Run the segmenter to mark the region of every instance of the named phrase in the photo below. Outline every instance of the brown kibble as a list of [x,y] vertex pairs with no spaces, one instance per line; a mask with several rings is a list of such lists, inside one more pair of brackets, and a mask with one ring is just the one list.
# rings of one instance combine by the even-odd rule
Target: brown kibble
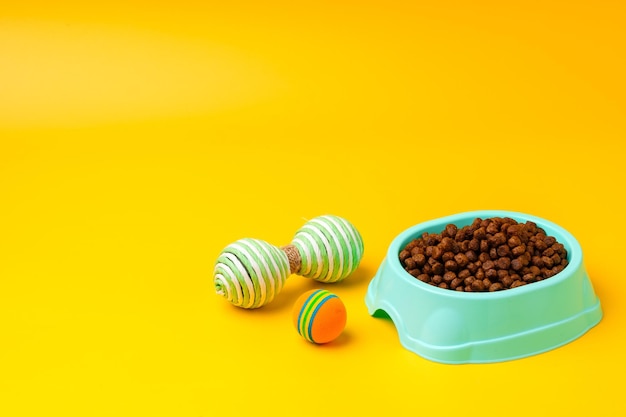
[[448,271],[444,273],[443,278],[444,282],[450,283],[451,282],[457,277],[455,273],[450,271]]
[[496,265],[498,269],[503,270],[507,270],[510,268],[511,262],[510,258],[506,257],[501,257],[496,261]]
[[452,271],[456,272],[458,268],[458,266],[456,262],[452,260],[448,260],[450,261],[445,262],[444,266],[445,270],[450,271]]
[[500,231],[500,229],[496,223],[495,221],[496,217],[491,217],[493,218],[483,220],[483,221],[480,225],[480,226],[485,228],[485,233],[492,235],[495,233]]
[[527,273],[523,275],[522,279],[523,281],[528,283],[536,281],[536,277],[534,274],[530,273]]
[[521,286],[525,284],[524,282],[520,280],[516,280],[511,284],[510,288],[515,288]]
[[449,251],[448,252],[444,252],[442,256],[441,260],[445,265],[445,261],[446,262],[450,260],[453,260],[455,255],[453,252]]
[[469,261],[468,257],[463,253],[459,253],[454,256],[454,259],[457,264],[460,268],[463,268],[468,265]]
[[552,268],[554,264],[551,258],[547,256],[544,256],[541,258],[543,263],[546,268]]
[[426,256],[423,254],[415,254],[417,255],[413,255],[412,259],[414,260],[417,265],[421,267],[422,266],[426,263]]
[[473,281],[471,285],[472,290],[477,292],[481,292],[484,291],[484,285],[482,280],[478,280]]
[[483,261],[482,267],[485,271],[490,270],[495,268],[495,265],[493,261],[489,260],[488,260],[484,262]]
[[453,279],[450,284],[450,288],[455,289],[459,288],[459,286],[462,290],[463,286],[463,279],[457,277]]
[[499,232],[500,231],[499,226],[497,223],[498,222],[493,221],[487,226],[486,231],[489,234],[493,235]]
[[552,248],[555,252],[561,254],[559,255],[563,255],[567,252],[562,244],[557,242],[558,243],[553,244],[552,247]]
[[454,239],[458,242],[468,241],[471,237],[472,233],[470,231],[468,226],[465,226],[457,231],[457,233]]
[[440,242],[441,238],[441,236],[437,234],[427,234],[425,238],[425,241],[428,246],[435,246]]
[[481,280],[485,278],[485,271],[481,268],[480,268],[476,271],[475,275],[476,279]]
[[445,228],[445,233],[448,237],[455,238],[458,230],[457,226],[453,224],[448,224]]
[[514,281],[512,277],[508,275],[501,279],[502,284],[507,288],[511,288],[510,287]]
[[544,239],[544,243],[548,246],[551,246],[556,243],[556,239],[552,236],[548,236]]
[[525,253],[521,255],[520,254],[519,258],[522,263],[523,267],[525,267],[529,265],[530,261],[530,257],[528,253]]
[[544,275],[546,278],[550,278],[556,275],[559,271],[557,268],[559,267],[554,267],[550,269],[546,269],[546,271],[544,274]]
[[512,249],[512,255],[515,257],[517,257],[525,253],[526,251],[526,247],[524,244],[520,244]]
[[498,277],[498,271],[495,269],[490,269],[485,272],[486,279],[487,278],[493,281],[497,279]]
[[507,245],[500,245],[497,249],[497,255],[501,257],[506,257],[510,256],[511,252],[511,250],[509,246]]
[[[510,225],[507,229],[507,234],[508,236],[512,236],[517,234],[520,233],[521,229],[520,225],[516,224],[512,224],[514,225]],[[516,244],[515,246],[517,246]]]
[[460,249],[460,247],[459,243],[453,240],[453,243],[452,252],[455,254],[459,253]]
[[519,246],[522,243],[520,237],[515,235],[515,236],[510,237],[507,242],[509,247],[512,248]]
[[452,238],[448,237],[444,237],[441,242],[440,245],[441,249],[445,252],[449,252],[453,250],[454,246],[454,241]]
[[507,241],[506,235],[502,232],[497,232],[493,237],[494,243],[495,241],[495,246],[500,246],[506,243]]
[[480,227],[473,233],[473,237],[476,239],[481,240],[486,238],[486,231],[484,227]]
[[524,266],[522,261],[519,257],[514,259],[511,262],[511,268],[516,271],[520,271],[523,267]]
[[537,238],[535,242],[535,249],[541,252],[548,248],[543,238]]
[[409,274],[419,280],[435,286],[452,290],[472,292],[495,291],[517,287],[552,277],[560,272],[568,265],[567,252],[564,245],[551,236],[546,236],[545,231],[532,222],[519,223],[511,218],[494,217],[487,219],[476,218],[470,225],[459,228],[453,224],[449,224],[439,233],[422,233],[420,237],[411,240],[400,252],[398,256],[402,266]]

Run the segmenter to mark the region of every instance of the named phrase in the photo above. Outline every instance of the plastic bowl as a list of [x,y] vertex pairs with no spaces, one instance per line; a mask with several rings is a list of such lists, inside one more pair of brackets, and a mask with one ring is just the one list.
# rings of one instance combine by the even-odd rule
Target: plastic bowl
[[[424,358],[437,362],[455,364],[466,363],[484,363],[511,360],[538,354],[558,347],[577,339],[598,323],[602,317],[601,307],[584,267],[581,247],[575,238],[564,229],[546,220],[525,214],[505,211],[473,211],[441,218],[419,224],[404,231],[394,239],[382,264],[369,285],[365,300],[370,315],[377,317],[389,316],[394,321],[402,346]],[[485,218],[508,217],[521,222],[532,221],[566,247],[569,263],[563,271],[551,278],[516,288],[494,292],[468,293],[442,289],[420,281],[406,272],[399,261],[399,254],[403,247],[424,232],[440,233],[450,222],[460,228],[470,224],[476,218]]]

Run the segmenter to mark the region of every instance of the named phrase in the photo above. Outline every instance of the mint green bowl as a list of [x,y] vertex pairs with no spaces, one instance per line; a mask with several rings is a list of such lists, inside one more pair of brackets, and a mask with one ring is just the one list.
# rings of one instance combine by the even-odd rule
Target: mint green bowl
[[[394,239],[382,264],[369,285],[365,300],[370,315],[377,317],[390,317],[395,325],[402,345],[407,349],[429,360],[449,364],[498,362],[526,357],[553,349],[575,340],[601,321],[602,315],[601,306],[584,267],[581,247],[575,238],[564,229],[546,220],[525,214],[505,211],[476,211],[458,214],[421,223],[404,231]],[[468,293],[439,288],[419,281],[404,270],[399,260],[399,253],[409,242],[425,233],[440,233],[450,222],[460,228],[470,224],[476,218],[486,219],[493,217],[509,217],[520,222],[533,221],[567,248],[569,263],[563,271],[551,278],[523,286],[496,292]]]

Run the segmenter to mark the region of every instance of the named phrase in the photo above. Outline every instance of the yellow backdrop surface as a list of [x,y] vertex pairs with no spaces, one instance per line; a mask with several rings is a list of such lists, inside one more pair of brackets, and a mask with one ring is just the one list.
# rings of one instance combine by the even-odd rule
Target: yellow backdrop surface
[[[626,412],[623,391],[625,333],[624,212],[626,129],[626,12],[622,1],[533,2],[261,1],[128,1],[100,2],[5,2],[0,8],[0,416],[38,416],[467,415],[620,415]],[[581,338],[550,352],[509,362],[478,365],[445,365],[429,361],[401,347],[392,321],[369,317],[363,299],[393,237],[408,227],[433,218],[475,209],[501,209],[525,212],[551,220],[569,230],[581,242],[586,266],[604,311],[604,319]],[[362,232],[366,253],[356,274],[332,288],[294,275],[274,303],[253,312],[235,308],[214,293],[211,270],[222,247],[246,235],[284,245],[307,219],[329,213],[346,217]],[[347,304],[348,320],[344,334],[330,345],[314,346],[298,336],[291,323],[291,305],[302,292],[317,287],[333,290]]]

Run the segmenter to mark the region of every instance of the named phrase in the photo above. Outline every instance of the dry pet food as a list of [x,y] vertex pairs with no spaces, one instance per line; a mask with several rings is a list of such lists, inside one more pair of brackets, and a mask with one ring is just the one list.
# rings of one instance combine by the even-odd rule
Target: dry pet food
[[399,258],[405,270],[420,281],[445,289],[469,292],[495,291],[509,289],[550,278],[562,271],[568,265],[567,252],[565,247],[533,222],[520,223],[510,218],[494,217],[486,219],[476,218],[470,225],[459,228],[453,224],[448,224],[441,233],[424,233],[409,243],[399,254]]

